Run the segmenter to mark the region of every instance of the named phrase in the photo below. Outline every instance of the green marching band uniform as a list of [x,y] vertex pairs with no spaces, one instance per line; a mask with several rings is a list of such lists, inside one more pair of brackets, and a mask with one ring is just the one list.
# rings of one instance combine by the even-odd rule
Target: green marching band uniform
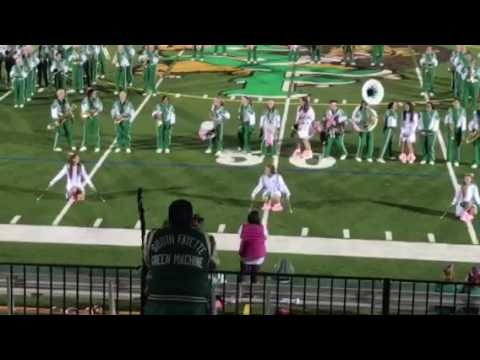
[[246,45],[247,49],[247,62],[250,64],[256,64],[258,63],[257,58],[257,45]]
[[64,59],[59,55],[57,55],[57,57],[53,60],[52,65],[50,69],[51,73],[54,74],[54,81],[56,89],[66,89],[66,77],[69,70],[69,67],[66,60]]
[[103,105],[101,100],[97,96],[93,97],[87,97],[82,100],[81,107],[81,112],[83,121],[83,137],[80,151],[86,151],[88,147],[91,143],[95,144],[95,152],[99,152],[101,147],[101,125],[99,115],[103,110]]
[[117,153],[124,149],[127,153],[131,153],[131,125],[133,121],[135,112],[133,105],[129,100],[124,100],[126,101],[122,103],[119,99],[114,104],[111,111],[111,116],[115,123],[116,133],[116,148],[115,152]]
[[126,90],[128,87],[128,80],[129,78],[128,73],[130,66],[130,60],[127,51],[125,47],[124,50],[120,52],[118,50],[114,57],[114,62],[116,66],[116,89],[114,93],[116,95],[121,90]]
[[[227,49],[226,45],[215,45],[214,50],[214,55],[218,55],[216,54],[221,53],[225,56],[227,55]],[[203,48],[202,51],[203,53]]]
[[106,63],[107,61],[110,57],[110,55],[107,48],[103,45],[96,45],[99,47],[98,62],[98,74],[100,79],[104,79],[105,78],[106,70]]
[[371,66],[379,66],[383,67],[384,65],[384,45],[373,45],[372,48],[372,61]]
[[299,45],[288,45],[289,51],[288,61],[291,62],[297,62],[299,58]]
[[459,98],[463,98],[463,94],[464,82],[462,78],[462,74],[465,68],[468,68],[468,64],[465,52],[457,52],[452,55],[451,61],[455,72],[454,77],[454,96]]
[[454,162],[456,167],[459,165],[460,157],[460,152],[461,144],[463,139],[463,135],[467,128],[466,119],[466,113],[464,109],[460,107],[456,109],[452,107],[449,109],[447,114],[445,118],[445,123],[448,127],[448,134],[447,161],[448,163]]
[[89,77],[88,77],[90,82],[89,86],[94,85],[96,85],[96,81],[98,78],[98,68],[99,58],[101,51],[101,46],[99,45],[88,45],[88,53],[87,51],[88,59],[88,65]]
[[279,113],[275,107],[271,109],[267,109],[262,115],[260,119],[260,127],[261,131],[260,136],[262,140],[261,143],[261,151],[264,156],[268,155],[273,156],[277,155],[277,143],[279,136],[281,125],[281,117]]
[[386,155],[389,159],[392,160],[394,159],[393,148],[393,138],[395,129],[398,127],[398,118],[399,116],[397,112],[392,109],[388,109],[384,116],[384,126],[383,131],[384,137],[384,141],[380,155],[378,159],[379,162],[383,163]]
[[218,155],[223,151],[223,140],[224,126],[224,122],[230,119],[230,113],[225,109],[223,105],[216,107],[214,104],[211,109],[211,114],[214,125],[215,137],[209,139],[209,145],[205,153],[209,154],[213,152],[215,147],[215,154]]
[[27,101],[31,101],[31,99],[35,93],[36,87],[36,77],[37,73],[36,72],[39,61],[38,55],[35,53],[26,56],[23,63],[25,67],[25,70],[28,74],[25,80],[25,97]]
[[346,65],[350,64],[354,66],[356,65],[353,55],[354,47],[354,45],[341,45],[343,52],[343,58],[342,65]]
[[[469,116],[471,115],[473,116],[478,108],[479,88],[480,68],[475,65],[475,62],[471,62],[467,67],[463,67],[461,74],[462,82],[463,80],[462,97],[462,103],[463,107]],[[469,101],[471,99],[472,108],[469,108]]]
[[162,101],[159,105],[158,103],[152,115],[156,121],[157,137],[157,153],[164,153],[169,154],[171,150],[170,150],[172,134],[173,128],[176,122],[176,118],[175,109],[173,105]]
[[421,164],[429,163],[430,165],[434,165],[435,161],[435,152],[436,140],[439,128],[440,122],[440,117],[436,109],[431,111],[425,111],[420,114],[419,124],[418,129],[424,137],[422,146],[423,150],[423,158]]
[[198,56],[200,61],[204,61],[204,50],[205,46],[203,45],[193,45],[193,55],[192,60],[197,60]]
[[152,51],[146,49],[144,53],[140,56],[140,60],[144,65],[144,95],[151,94],[155,97],[157,93],[156,86],[157,66],[159,62],[159,56],[156,50]]
[[348,118],[345,113],[342,109],[337,109],[335,111],[328,109],[326,113],[324,118],[325,130],[327,138],[327,144],[325,150],[325,158],[330,156],[333,144],[339,147],[342,152],[341,160],[347,159],[348,152],[345,146],[344,141],[344,129],[348,122]]
[[248,105],[241,105],[239,109],[239,115],[240,125],[238,133],[239,149],[249,153],[251,152],[251,146],[250,142],[251,140],[251,136],[255,128],[256,118],[255,111],[253,106],[250,102]]
[[367,107],[362,110],[358,105],[352,115],[352,120],[357,126],[361,130],[358,134],[356,158],[358,162],[362,162],[362,156],[363,150],[366,144],[367,150],[367,161],[371,162],[373,159],[374,143],[373,132],[368,130],[368,123],[370,116],[374,116],[373,110],[371,108]]
[[25,104],[26,99],[25,98],[25,84],[28,74],[25,68],[21,62],[17,62],[12,68],[10,72],[10,77],[13,85],[13,89],[15,98],[15,103],[14,107],[16,108],[18,107],[23,108]]
[[[479,137],[473,142],[474,152],[474,161],[471,168],[476,169],[480,164],[480,137]],[[477,111],[474,117],[470,122],[468,126],[469,133],[470,132],[477,132],[477,134],[480,130],[480,115],[479,111]]]
[[422,89],[423,93],[428,94],[432,97],[434,94],[434,85],[433,87],[435,76],[436,68],[438,65],[438,60],[436,54],[433,52],[429,53],[424,53],[420,60],[421,72],[423,85]]
[[456,72],[456,65],[458,60],[459,54],[458,50],[454,50],[451,54],[450,59],[450,69],[449,69],[451,73],[451,90],[453,91],[454,95],[454,96],[458,96],[457,91],[456,76],[457,78]]
[[135,48],[131,45],[127,45],[126,44],[125,49],[127,53],[129,64],[127,68],[127,79],[128,85],[129,87],[133,86],[133,66],[135,54],[136,53]]
[[83,94],[85,86],[84,81],[84,67],[87,60],[87,56],[86,53],[78,48],[73,48],[72,52],[68,58],[72,71],[72,85],[74,92],[78,92],[81,94]]
[[60,99],[55,99],[51,106],[51,117],[52,125],[55,130],[54,146],[53,147],[54,151],[62,151],[62,149],[59,145],[59,143],[62,138],[65,139],[68,145],[72,151],[76,151],[76,148],[73,143],[73,116],[72,118],[73,111],[72,107],[66,98],[62,101],[58,100]]
[[321,45],[310,45],[310,53],[311,61],[315,63],[316,63],[320,62],[321,58]]
[[53,54],[53,50],[52,46],[46,45],[40,45],[38,53],[39,59],[39,63],[40,65],[38,69],[38,86],[43,89],[48,87],[51,80],[51,74],[50,69],[52,62]]

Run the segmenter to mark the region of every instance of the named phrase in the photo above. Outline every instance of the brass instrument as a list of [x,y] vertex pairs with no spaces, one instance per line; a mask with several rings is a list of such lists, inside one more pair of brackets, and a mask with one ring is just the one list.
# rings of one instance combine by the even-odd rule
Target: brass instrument
[[61,116],[52,124],[47,125],[47,130],[54,130],[62,126],[65,122],[67,120],[71,117],[72,121],[75,119],[74,111],[75,111],[77,107],[74,103],[67,112]]
[[471,132],[466,136],[465,140],[466,144],[470,144],[474,142],[480,138],[480,132],[479,130],[475,130]]
[[123,114],[121,115],[114,120],[114,123],[118,125],[119,124],[125,121],[128,121],[129,119],[129,115],[127,114]]

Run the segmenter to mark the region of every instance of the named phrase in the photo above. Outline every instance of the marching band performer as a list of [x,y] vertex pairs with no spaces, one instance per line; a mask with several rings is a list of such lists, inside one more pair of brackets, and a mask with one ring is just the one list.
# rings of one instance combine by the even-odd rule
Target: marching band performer
[[405,163],[413,164],[416,159],[414,146],[416,142],[416,132],[418,128],[419,122],[419,114],[415,112],[413,104],[410,102],[405,103],[405,108],[402,114],[402,119],[400,131],[400,153],[399,159],[402,163],[407,164]]
[[156,120],[157,130],[157,148],[156,153],[161,154],[165,151],[165,154],[170,154],[170,147],[173,128],[176,122],[176,118],[175,109],[173,105],[169,103],[169,98],[166,95],[162,96],[160,104],[157,105],[154,112],[152,113],[152,117]]
[[455,99],[445,118],[445,123],[448,127],[449,132],[447,154],[447,163],[452,163],[453,161],[455,167],[459,167],[460,155],[460,149],[463,138],[463,135],[467,128],[466,111],[460,105],[460,101],[457,99]]
[[66,97],[66,92],[63,88],[56,91],[56,98],[51,106],[51,123],[48,128],[55,131],[54,145],[53,148],[55,152],[61,152],[62,148],[58,145],[61,138],[65,138],[68,145],[72,151],[76,151],[76,148],[73,143],[73,129],[74,107],[70,105],[69,101]]
[[72,82],[73,92],[78,92],[83,95],[85,86],[84,81],[84,67],[87,60],[87,57],[84,51],[81,51],[80,45],[74,45],[73,50],[68,58],[68,60],[71,66],[72,72]]
[[343,65],[349,65],[355,66],[356,64],[353,54],[354,49],[354,45],[341,45],[343,52],[343,61],[340,63]]
[[103,103],[99,98],[95,89],[91,88],[87,90],[86,97],[82,100],[81,107],[81,116],[83,120],[83,137],[80,152],[87,151],[87,147],[91,141],[95,143],[95,153],[100,152],[101,142],[101,124],[98,116],[103,110]]
[[464,177],[463,183],[456,193],[452,201],[451,205],[455,207],[455,215],[462,221],[467,223],[471,221],[477,214],[480,203],[480,197],[477,185],[473,183],[474,174],[466,174]]
[[463,98],[464,82],[462,75],[464,69],[468,67],[467,51],[465,45],[460,45],[458,53],[454,63],[455,67],[455,76],[456,92],[454,96],[459,98]]
[[283,210],[282,202],[281,201],[283,196],[289,201],[291,194],[282,176],[277,173],[274,165],[268,165],[265,169],[265,173],[260,178],[258,184],[252,192],[251,197],[252,203],[260,191],[263,191],[262,196],[264,203],[263,210],[268,211],[279,212]]
[[117,51],[113,58],[112,62],[116,67],[116,88],[113,95],[118,95],[120,90],[127,90],[129,84],[128,81],[128,76],[127,74],[129,70],[130,65],[130,61],[129,56],[126,49],[124,45],[117,45]]
[[375,112],[366,102],[362,100],[359,106],[357,106],[353,112],[352,117],[352,125],[354,129],[358,134],[357,146],[357,150],[355,160],[358,162],[362,162],[362,156],[363,150],[366,144],[367,152],[367,162],[373,162],[374,140],[373,136],[373,132],[369,130],[369,126],[371,119],[376,119],[377,116]]
[[101,45],[88,45],[88,71],[89,69],[88,76],[90,83],[88,86],[95,85],[98,78],[98,66],[99,58],[101,51]]
[[147,96],[147,94],[157,95],[156,84],[157,66],[159,62],[159,57],[158,53],[155,48],[155,45],[147,45],[145,52],[138,58],[142,63],[144,67],[144,91],[143,96]]
[[320,62],[321,64],[321,45],[310,45],[310,52],[311,62],[315,63],[316,64]]
[[119,98],[113,105],[111,112],[111,116],[114,122],[116,129],[116,148],[115,153],[119,153],[121,150],[125,150],[129,155],[131,152],[131,125],[134,119],[135,110],[132,103],[127,99],[127,94],[125,90],[121,90],[119,94]]
[[126,44],[125,49],[127,53],[129,64],[127,67],[127,78],[128,86],[131,87],[133,86],[133,67],[136,51],[133,45],[127,45]]
[[262,115],[260,119],[260,129],[261,147],[262,155],[269,155],[273,156],[277,155],[277,142],[279,138],[280,131],[281,125],[281,118],[275,106],[275,102],[273,100],[269,100],[266,104],[266,109]]
[[218,97],[213,99],[213,104],[211,108],[211,119],[214,123],[215,129],[214,127],[215,136],[209,138],[209,145],[205,153],[207,154],[211,154],[215,146],[216,149],[215,156],[220,155],[223,150],[223,141],[224,125],[225,121],[230,120],[230,114],[224,107],[224,103],[222,99]]
[[246,45],[247,51],[247,60],[248,64],[258,64],[257,57],[257,45]]
[[8,47],[8,45],[0,45],[0,82],[2,82],[3,78],[3,63],[5,62],[6,58],[6,54]]
[[433,87],[435,77],[436,67],[438,67],[438,59],[431,46],[428,46],[425,53],[422,56],[419,62],[421,68],[422,80],[423,86],[421,95],[428,95],[432,98],[434,95],[434,85]]
[[[295,130],[299,140],[296,149],[293,154],[293,157],[298,157],[307,160],[312,158],[313,154],[310,142],[314,132],[313,128],[313,124],[315,120],[315,113],[313,109],[310,105],[308,97],[302,97],[300,100],[300,105],[297,110],[297,114],[294,129]],[[302,144],[304,149],[302,153],[302,151]]]
[[343,110],[338,108],[338,103],[335,99],[329,102],[329,108],[326,113],[324,117],[324,128],[326,133],[327,139],[327,143],[325,153],[325,157],[329,157],[331,153],[332,145],[335,143],[340,149],[342,153],[340,160],[346,160],[348,153],[344,143],[344,133],[348,120],[348,118]]
[[23,57],[23,62],[27,76],[25,80],[25,97],[28,103],[29,102],[35,93],[36,87],[36,69],[39,61],[37,55],[33,53],[33,49],[31,45],[27,45],[22,49]]
[[456,81],[457,75],[456,68],[459,56],[460,56],[461,49],[461,45],[456,45],[455,50],[451,52],[450,61],[450,65],[449,70],[451,73],[451,88],[454,94],[454,96],[459,96],[458,91],[458,85]]
[[239,115],[240,125],[238,133],[239,147],[239,151],[244,151],[250,154],[251,150],[250,142],[251,136],[255,128],[256,120],[256,116],[254,107],[251,98],[246,96],[242,96],[241,100],[241,104],[239,110]]
[[372,60],[371,65],[372,67],[377,66],[383,67],[384,65],[384,45],[373,45],[372,48]]
[[60,180],[65,177],[67,178],[66,187],[66,199],[75,202],[85,201],[85,185],[88,184],[90,188],[96,192],[97,191],[90,178],[84,166],[80,161],[80,157],[76,152],[70,156],[68,163],[62,169],[49,183],[49,188],[53,187]]
[[227,56],[227,46],[225,45],[215,45],[214,50],[213,56],[214,55],[215,57],[218,53],[222,53],[224,55],[222,56]]
[[22,59],[21,57],[16,57],[15,64],[12,68],[10,72],[10,77],[13,83],[13,88],[15,99],[14,108],[23,108],[25,104],[25,84],[28,74],[25,70]]
[[399,104],[396,102],[392,102],[388,104],[387,110],[384,117],[384,126],[383,130],[384,136],[384,142],[381,153],[377,161],[384,164],[385,162],[384,157],[388,156],[390,160],[394,160],[393,153],[393,134],[398,125],[398,115],[397,108]]
[[440,121],[440,117],[432,102],[427,102],[426,106],[426,110],[420,114],[420,119],[418,129],[424,137],[423,142],[423,160],[419,163],[423,165],[427,163],[431,165],[435,165],[435,151],[436,139],[439,128]]
[[49,88],[50,74],[50,68],[52,60],[53,55],[51,46],[47,45],[40,45],[38,51],[39,56],[38,73],[38,77],[37,81],[39,88],[39,93],[43,92],[45,88]]
[[62,57],[62,53],[59,51],[55,51],[54,59],[51,66],[50,70],[53,75],[54,73],[54,80],[55,86],[57,90],[62,89],[66,89],[67,84],[66,79],[67,74],[69,71],[69,67],[67,61]]
[[100,47],[100,51],[98,57],[98,74],[100,79],[105,79],[106,67],[106,63],[109,58],[110,60],[110,55],[106,46],[104,45],[96,45]]
[[[480,68],[476,67],[476,60],[471,54],[467,55],[468,66],[462,68],[461,76],[463,83],[462,99],[463,107],[468,114],[475,114],[478,107],[479,89]],[[470,97],[472,102],[472,108],[470,113],[468,108]]]
[[204,60],[204,53],[205,45],[193,45],[193,52],[192,61],[198,60],[197,59],[199,55],[199,59],[202,63]]
[[480,110],[477,110],[474,117],[473,118],[470,122],[468,126],[469,136],[471,136],[476,140],[473,140],[474,154],[474,162],[471,167],[473,168],[471,169],[477,169],[477,168],[480,164],[480,136],[478,136],[480,129]]
[[299,45],[288,45],[289,52],[288,61],[291,62],[297,62],[299,58]]

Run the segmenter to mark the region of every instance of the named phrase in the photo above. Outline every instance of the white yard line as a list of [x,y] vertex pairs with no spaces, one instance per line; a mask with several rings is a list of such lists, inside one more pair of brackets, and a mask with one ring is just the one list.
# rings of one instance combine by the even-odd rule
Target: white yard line
[[135,225],[134,228],[135,229],[137,230],[141,228],[141,222],[142,221],[138,220]]
[[19,215],[15,215],[17,216],[14,216],[10,222],[10,224],[17,224],[21,218],[23,216]]
[[[93,179],[94,176],[103,164],[112,151],[116,143],[116,139],[115,139],[93,168],[90,174],[90,178]],[[62,220],[73,204],[73,200],[69,200],[61,211],[54,220],[52,225],[57,227]],[[142,102],[134,114],[132,118],[132,122],[133,122],[149,100],[153,96],[150,93]],[[165,76],[158,80],[155,86],[156,89],[162,83],[165,78]],[[180,56],[183,54],[183,50],[177,55]]]
[[350,233],[349,229],[343,229],[343,235],[344,239],[350,239]]
[[10,90],[8,91],[0,97],[0,101],[2,101],[11,94],[12,94],[13,90]]
[[388,241],[392,241],[393,239],[392,232],[390,231],[385,231],[385,239]]
[[435,243],[435,237],[433,233],[428,233],[427,236],[429,242],[431,243]]
[[218,227],[218,231],[216,232],[220,233],[224,233],[226,228],[226,225],[224,224],[220,224]]
[[97,219],[96,219],[93,225],[94,228],[99,228],[103,221],[103,218],[99,218]]
[[309,228],[303,227],[305,228],[302,228],[301,232],[301,236],[303,237],[307,237],[309,232]]

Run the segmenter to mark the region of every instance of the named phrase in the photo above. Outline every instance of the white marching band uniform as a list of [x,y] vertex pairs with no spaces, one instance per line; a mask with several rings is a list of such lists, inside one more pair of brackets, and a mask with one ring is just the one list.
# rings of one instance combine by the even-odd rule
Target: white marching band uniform
[[455,213],[457,217],[461,217],[466,209],[462,205],[465,203],[475,203],[478,207],[480,204],[480,197],[478,187],[474,184],[469,184],[465,195],[464,197],[463,186],[456,192],[455,196],[452,201],[451,205],[455,207]]
[[297,129],[298,137],[302,140],[309,140],[314,135],[314,131],[313,124],[315,120],[315,113],[312,107],[311,107],[305,112],[301,106],[297,109],[297,115],[295,123],[298,125],[298,131]]
[[410,112],[405,114],[405,118],[402,121],[400,133],[400,138],[402,143],[405,142],[409,144],[414,144],[416,141],[416,132],[419,125],[419,114],[416,112],[413,113],[413,119],[411,119],[412,115]]
[[263,190],[262,198],[266,199],[276,197],[281,198],[283,193],[288,199],[291,194],[287,186],[284,181],[283,177],[279,174],[275,174],[271,176],[263,175],[261,177],[258,184],[253,191],[250,198],[254,199],[259,192]]
[[67,191],[66,195],[67,199],[69,198],[72,190],[76,188],[80,190],[83,193],[85,193],[85,185],[88,184],[91,189],[95,191],[95,188],[83,164],[81,164],[78,166],[74,166],[71,170],[71,177],[70,174],[70,165],[66,164],[62,169],[49,183],[49,187],[52,187],[65,176],[67,177],[66,190]]
[[261,116],[260,121],[260,128],[263,129],[264,136],[264,140],[267,145],[272,146],[278,139],[280,131],[281,125],[281,118],[278,112],[275,110],[273,111],[267,111]]

